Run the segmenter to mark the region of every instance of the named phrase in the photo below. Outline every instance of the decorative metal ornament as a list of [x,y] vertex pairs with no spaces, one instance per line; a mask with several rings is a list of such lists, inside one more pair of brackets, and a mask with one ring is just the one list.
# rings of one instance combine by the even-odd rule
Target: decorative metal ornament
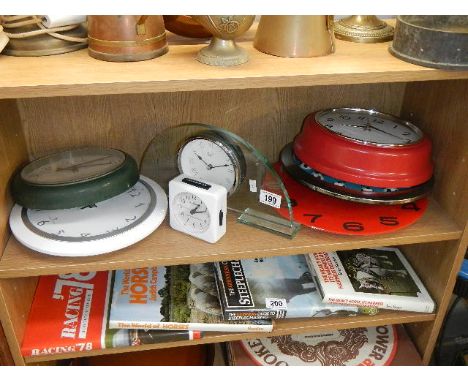
[[207,65],[220,66],[232,66],[242,64],[248,61],[248,53],[242,48],[235,43],[234,39],[247,31],[253,23],[255,16],[193,16],[192,17],[214,35],[209,45],[198,52],[197,60]]
[[386,22],[373,15],[353,15],[340,20],[334,24],[335,37],[342,40],[361,43],[375,43],[388,41],[392,40],[394,28],[386,23]]

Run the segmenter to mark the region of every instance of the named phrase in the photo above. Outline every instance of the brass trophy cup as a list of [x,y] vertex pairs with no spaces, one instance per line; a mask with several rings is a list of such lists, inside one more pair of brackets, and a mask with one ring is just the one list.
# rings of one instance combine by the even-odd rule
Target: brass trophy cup
[[374,15],[353,15],[336,22],[334,26],[335,36],[338,39],[354,42],[363,43],[378,43],[392,40],[393,36],[394,28],[381,19]]
[[234,39],[247,31],[253,23],[255,16],[192,16],[198,23],[205,27],[208,31],[212,33],[213,37],[209,45],[198,52],[197,60],[207,65],[220,66],[232,66],[242,64],[248,61],[248,53],[242,48],[235,43]]

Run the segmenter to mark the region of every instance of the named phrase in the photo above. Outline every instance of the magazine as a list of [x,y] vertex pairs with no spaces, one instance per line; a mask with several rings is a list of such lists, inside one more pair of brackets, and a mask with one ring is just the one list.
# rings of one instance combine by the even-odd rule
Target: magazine
[[271,332],[273,328],[272,322],[268,320],[256,320],[237,322],[223,320],[214,274],[213,264],[206,264],[182,265],[177,266],[142,268],[116,271],[116,276],[111,307],[109,324],[111,328],[136,329],[190,330],[233,332]]
[[331,252],[322,252],[310,254],[310,262],[314,268],[324,302],[349,305],[376,307],[384,309],[432,313],[435,308],[435,303],[409,263],[398,248],[378,248],[376,249],[362,249]]
[[200,338],[202,333],[191,331],[176,331],[172,332],[151,330],[112,330],[108,328],[108,319],[109,301],[113,271],[107,272],[95,272],[46,276],[40,276],[26,326],[22,348],[23,356],[53,355],[53,354],[137,345]]
[[216,275],[222,309],[225,319],[230,320],[280,318],[295,318],[322,317],[334,315],[349,315],[359,313],[359,308],[345,305],[341,306],[324,303],[313,278],[305,254],[220,262],[216,264]]

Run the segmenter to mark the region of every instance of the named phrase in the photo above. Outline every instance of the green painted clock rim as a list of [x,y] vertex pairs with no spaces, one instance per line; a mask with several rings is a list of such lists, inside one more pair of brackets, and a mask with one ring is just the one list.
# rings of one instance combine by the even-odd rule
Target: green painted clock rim
[[26,208],[47,210],[62,209],[81,207],[100,202],[121,194],[136,184],[139,178],[139,173],[136,161],[129,155],[125,153],[125,158],[122,164],[116,169],[108,173],[96,178],[71,184],[61,185],[40,185],[32,184],[21,178],[21,168],[14,176],[10,187],[12,196],[16,203]]

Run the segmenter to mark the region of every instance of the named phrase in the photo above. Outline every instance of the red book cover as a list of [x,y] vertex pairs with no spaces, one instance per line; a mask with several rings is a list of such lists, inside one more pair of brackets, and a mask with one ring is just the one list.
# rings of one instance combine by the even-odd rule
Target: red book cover
[[26,327],[22,349],[23,356],[46,355],[77,351],[86,351],[105,347],[105,337],[107,312],[105,312],[108,302],[112,272],[95,272],[46,276],[40,277]]

